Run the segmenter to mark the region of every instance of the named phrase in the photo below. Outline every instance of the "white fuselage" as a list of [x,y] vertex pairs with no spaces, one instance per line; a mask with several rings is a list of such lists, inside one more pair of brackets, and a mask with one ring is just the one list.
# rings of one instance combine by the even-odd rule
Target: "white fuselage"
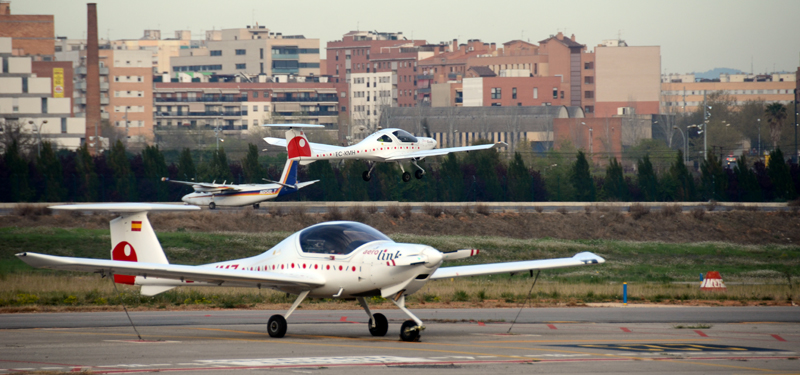
[[[396,262],[404,257],[417,255],[429,251],[439,253],[434,249],[424,245],[397,243],[389,241],[375,241],[364,244],[347,255],[312,253],[305,253],[300,250],[299,234],[295,233],[287,238],[265,253],[252,257],[204,265],[199,267],[232,269],[236,270],[298,275],[321,275],[325,280],[325,284],[310,291],[309,297],[322,298],[348,298],[377,296],[398,293],[411,294],[419,290],[442,263],[441,259],[430,264],[395,266],[392,261]],[[221,284],[195,283],[189,280],[184,281],[136,277],[135,285],[148,285],[183,286],[191,285],[202,286],[253,287],[253,283],[240,283],[226,282]],[[296,294],[304,290],[299,286],[272,287],[279,291]]]
[[434,149],[437,145],[437,141],[432,138],[422,137],[414,137],[416,142],[406,142],[394,135],[393,133],[401,129],[384,129],[369,136],[357,144],[332,151],[327,152],[311,149],[311,158],[303,157],[302,160],[328,160],[351,159],[374,161],[385,161],[389,158],[404,154],[408,154],[414,152]]
[[182,197],[182,201],[189,204],[201,206],[206,206],[213,202],[217,206],[229,206],[233,207],[250,205],[277,198],[282,188],[279,184],[253,184],[251,185],[238,185],[247,189],[243,191],[220,191],[212,192],[196,191]]

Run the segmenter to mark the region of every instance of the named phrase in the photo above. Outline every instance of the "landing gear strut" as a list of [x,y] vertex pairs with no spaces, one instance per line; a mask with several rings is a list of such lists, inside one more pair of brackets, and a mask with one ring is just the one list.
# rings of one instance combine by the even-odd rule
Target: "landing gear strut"
[[402,164],[399,161],[398,164],[400,166],[402,173],[402,178],[403,182],[409,182],[411,178],[411,174],[410,173],[405,171]]
[[287,312],[283,316],[279,315],[275,315],[271,316],[268,322],[267,326],[267,330],[270,337],[279,338],[284,337],[287,330],[287,324],[286,320],[300,304],[306,297],[309,293],[309,291],[302,291],[298,296],[296,300]]
[[425,328],[421,320],[409,311],[405,306],[405,296],[401,294],[401,296],[390,299],[396,306],[413,319],[412,320],[408,320],[403,323],[401,327],[400,336],[401,340],[406,341],[419,341],[420,335]]
[[214,210],[216,208],[216,204],[214,202],[210,202],[208,206],[210,210]]
[[421,179],[422,178],[424,174],[426,174],[425,170],[418,165],[417,160],[412,160],[412,163],[419,169],[417,170],[416,170],[414,174],[417,179]]
[[368,325],[369,331],[372,336],[385,336],[388,331],[388,321],[384,315],[379,313],[373,314],[370,311],[364,297],[358,297],[358,301],[364,309],[367,314],[370,318]]
[[371,177],[371,173],[374,168],[376,164],[377,163],[372,163],[368,171],[365,171],[362,173],[362,177],[364,181],[370,181]]

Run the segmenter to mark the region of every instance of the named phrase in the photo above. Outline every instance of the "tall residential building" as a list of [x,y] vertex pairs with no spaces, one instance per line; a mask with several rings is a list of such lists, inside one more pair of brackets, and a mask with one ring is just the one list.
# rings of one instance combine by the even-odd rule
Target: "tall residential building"
[[[608,40],[594,49],[595,84],[594,100],[595,102],[594,117],[606,117],[625,114],[629,112],[639,115],[651,115],[660,113],[661,58],[659,46],[628,46],[623,40]],[[584,96],[589,95],[590,91],[585,89]]]
[[169,73],[171,70],[171,58],[180,56],[180,51],[194,48],[198,48],[204,43],[201,41],[192,41],[190,31],[184,30],[175,31],[175,38],[161,39],[161,30],[145,30],[143,38],[137,39],[115,40],[110,42],[112,49],[119,50],[146,50],[152,52],[152,65],[155,73]]
[[35,60],[43,60],[47,61],[52,60],[54,52],[54,15],[11,15],[11,1],[4,0],[0,0],[0,37],[8,37],[12,38],[12,54],[15,56],[33,56]]
[[[47,66],[34,62],[32,56],[17,57],[12,54],[12,38],[0,38],[0,58],[2,66],[0,73],[0,123],[16,122],[21,125],[24,131],[45,141],[51,141],[60,148],[75,149],[81,145],[85,129],[85,119],[71,117],[71,100],[69,96],[59,95],[59,90],[63,95],[64,85],[64,67],[48,61],[50,72]],[[37,72],[44,72],[41,77]],[[52,77],[48,77],[48,72]]]
[[180,56],[170,58],[173,76],[178,73],[189,72],[208,74],[233,75],[241,73],[248,75],[263,74],[269,76],[280,74],[289,74],[301,76],[320,76],[320,49],[319,39],[307,39],[301,35],[283,35],[277,32],[272,32],[263,26],[257,26],[237,29],[226,29],[207,33],[206,45],[200,48],[180,49]]
[[[128,136],[130,142],[149,143],[153,142],[153,79],[152,52],[145,50],[120,50],[108,49],[107,44],[104,49],[99,49],[100,94],[101,116],[102,121],[106,121],[120,133]],[[73,98],[75,98],[73,112],[78,116],[85,116],[87,99],[86,98],[86,48],[77,48],[72,51],[55,53],[58,60],[71,61],[75,72]],[[103,123],[95,125],[102,127]]]

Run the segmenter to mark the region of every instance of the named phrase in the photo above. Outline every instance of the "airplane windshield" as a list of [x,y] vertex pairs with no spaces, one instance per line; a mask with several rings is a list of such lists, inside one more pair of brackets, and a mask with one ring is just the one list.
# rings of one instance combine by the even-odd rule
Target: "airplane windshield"
[[418,142],[417,138],[415,137],[411,134],[403,130],[398,130],[393,132],[396,138],[397,137],[399,141],[409,143],[414,143]]
[[344,255],[349,254],[356,249],[364,244],[375,241],[393,241],[380,232],[371,227],[364,224],[351,222],[328,225],[321,225],[312,227],[304,230],[300,235],[300,243],[301,249],[304,253],[333,254]]
[[384,142],[388,143],[392,142],[392,140],[388,135],[384,134],[384,135],[378,138],[379,143],[380,142]]

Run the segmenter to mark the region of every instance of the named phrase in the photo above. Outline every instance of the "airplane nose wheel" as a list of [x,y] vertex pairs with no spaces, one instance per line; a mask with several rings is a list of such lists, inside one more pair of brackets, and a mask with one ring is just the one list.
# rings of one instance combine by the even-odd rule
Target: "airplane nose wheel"
[[424,173],[422,170],[416,170],[414,174],[417,179],[421,179],[423,177]]
[[216,204],[214,202],[210,202],[208,206],[210,210],[211,209],[212,210],[216,208]]
[[400,337],[402,341],[411,342],[419,341],[420,335],[420,330],[416,323],[412,320],[407,320],[402,324],[400,332]]
[[365,171],[362,173],[362,177],[364,181],[369,181],[371,180],[371,176],[369,172],[370,171]]
[[402,174],[402,178],[403,182],[409,182],[411,179],[411,174],[409,172],[405,172]]
[[280,338],[284,337],[287,330],[287,323],[284,317],[280,315],[274,315],[270,317],[267,326],[267,330],[270,337],[276,338]]
[[372,319],[369,320],[369,331],[372,336],[385,336],[388,331],[388,322],[386,317],[383,314],[377,313],[373,315],[375,321],[375,325],[373,328]]

